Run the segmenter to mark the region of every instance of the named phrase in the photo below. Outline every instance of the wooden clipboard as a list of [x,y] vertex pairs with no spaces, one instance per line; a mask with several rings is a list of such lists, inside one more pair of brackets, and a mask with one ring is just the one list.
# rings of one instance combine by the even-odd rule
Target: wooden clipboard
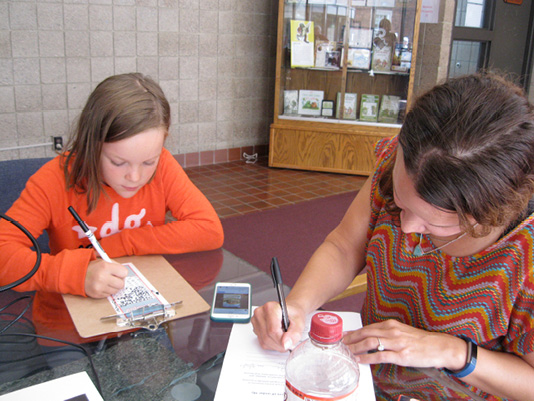
[[[133,263],[146,278],[163,296],[171,304],[175,302],[182,301],[181,305],[175,308],[175,315],[166,320],[171,320],[204,312],[210,309],[209,305],[169,263],[161,256],[130,256],[113,259],[120,263]],[[131,330],[132,327],[119,327],[114,320],[101,321],[102,317],[116,314],[107,298],[101,299],[88,298],[64,293],[63,298],[77,331],[81,337],[86,338],[109,333]]]

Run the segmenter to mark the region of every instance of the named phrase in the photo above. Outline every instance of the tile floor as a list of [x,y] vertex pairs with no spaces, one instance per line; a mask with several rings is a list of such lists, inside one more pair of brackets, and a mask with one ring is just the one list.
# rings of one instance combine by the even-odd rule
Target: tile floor
[[359,190],[367,177],[340,174],[273,168],[269,168],[267,157],[261,157],[254,163],[247,163],[243,160],[203,166],[191,167],[184,169],[190,178],[212,203],[219,216],[223,218],[282,206],[326,196]]

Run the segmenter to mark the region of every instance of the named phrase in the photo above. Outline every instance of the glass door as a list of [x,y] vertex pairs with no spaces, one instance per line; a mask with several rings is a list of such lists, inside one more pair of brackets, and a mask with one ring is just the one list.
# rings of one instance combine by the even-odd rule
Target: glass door
[[489,2],[485,0],[458,0],[456,11],[450,62],[449,67],[449,77],[454,77],[477,72],[480,69],[486,68],[488,56],[489,46],[491,41],[492,33],[489,28],[491,17]]
[[492,70],[505,73],[516,79],[518,84],[528,87],[532,65],[532,39],[534,35],[534,24],[530,22],[532,10],[532,1],[506,0],[458,0],[457,4],[449,70],[449,76],[453,77],[482,70]]

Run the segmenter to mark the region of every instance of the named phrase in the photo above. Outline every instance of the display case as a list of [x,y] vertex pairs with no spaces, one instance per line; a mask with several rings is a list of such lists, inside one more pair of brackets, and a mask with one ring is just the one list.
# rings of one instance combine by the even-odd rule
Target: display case
[[420,0],[281,0],[279,9],[274,117],[270,132],[269,166],[367,175],[372,172],[375,160],[373,149],[377,140],[398,133],[413,90],[413,82],[419,21]]

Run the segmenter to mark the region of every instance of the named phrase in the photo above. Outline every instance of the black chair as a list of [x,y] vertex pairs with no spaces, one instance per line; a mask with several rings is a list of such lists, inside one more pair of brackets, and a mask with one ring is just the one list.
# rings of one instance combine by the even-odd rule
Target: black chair
[[[35,158],[33,159],[27,159],[0,161],[0,213],[5,214],[12,204],[20,195],[25,186],[28,179],[32,175],[51,158]],[[48,237],[46,230],[37,240],[42,252],[49,253]]]

